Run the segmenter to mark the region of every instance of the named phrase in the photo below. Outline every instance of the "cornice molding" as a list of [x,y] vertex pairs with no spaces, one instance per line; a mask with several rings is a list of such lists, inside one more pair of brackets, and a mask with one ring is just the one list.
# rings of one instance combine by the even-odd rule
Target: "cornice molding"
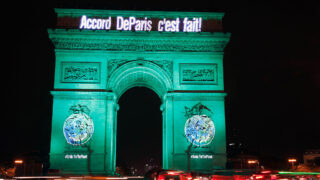
[[53,91],[51,91],[51,95],[56,99],[96,99],[111,100],[115,100],[116,98],[115,94],[113,92],[99,91],[92,90],[82,91],[76,90],[60,89],[56,89]]
[[231,34],[225,33],[195,33],[191,34],[183,33],[166,33],[150,32],[146,33],[134,32],[110,32],[82,31],[78,30],[66,31],[60,30],[49,30],[49,36],[53,43],[56,49],[85,50],[97,50],[120,51],[146,51],[153,52],[161,51],[184,52],[223,52],[225,47],[229,40]]

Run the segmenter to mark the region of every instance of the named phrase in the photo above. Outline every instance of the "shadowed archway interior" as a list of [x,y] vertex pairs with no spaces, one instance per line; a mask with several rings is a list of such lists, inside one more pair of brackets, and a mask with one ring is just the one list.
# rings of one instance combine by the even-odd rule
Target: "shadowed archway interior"
[[[145,87],[133,87],[125,92],[120,98],[118,103],[120,108],[118,112],[117,129],[117,167],[121,169],[122,173],[126,173],[128,175],[132,174],[131,168],[137,169],[136,174],[141,175],[145,173],[144,171],[152,166],[162,167],[162,115],[160,109],[161,101],[158,95],[150,89]],[[148,167],[145,167],[147,163]]]

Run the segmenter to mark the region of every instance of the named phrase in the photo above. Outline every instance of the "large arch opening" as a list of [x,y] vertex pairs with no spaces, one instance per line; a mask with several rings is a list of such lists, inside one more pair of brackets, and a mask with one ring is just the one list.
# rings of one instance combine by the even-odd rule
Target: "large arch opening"
[[157,94],[151,89],[144,87],[132,87],[122,94],[118,102],[120,108],[118,112],[117,123],[117,163],[117,171],[122,175],[144,175],[145,172],[152,168],[158,168],[162,167],[162,113],[160,110],[161,100]]
[[144,175],[145,172],[153,167],[162,167],[167,157],[166,154],[167,138],[166,129],[166,118],[162,118],[161,106],[164,113],[166,109],[160,104],[164,103],[167,93],[173,89],[172,80],[166,71],[165,71],[158,65],[149,61],[143,60],[134,60],[124,64],[111,73],[107,86],[107,88],[113,92],[120,109],[116,114],[117,124],[117,136],[113,142],[118,146],[112,151],[116,151],[116,161],[117,171],[122,175]]

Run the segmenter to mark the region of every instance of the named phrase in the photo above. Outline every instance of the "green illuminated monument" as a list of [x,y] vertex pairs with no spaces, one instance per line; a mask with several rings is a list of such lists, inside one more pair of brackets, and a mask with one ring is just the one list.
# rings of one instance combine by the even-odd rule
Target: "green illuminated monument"
[[50,158],[50,169],[59,169],[62,174],[71,174],[114,175],[116,170],[117,112],[119,108],[117,103],[122,94],[132,87],[141,86],[149,88],[157,94],[162,101],[161,109],[163,116],[163,168],[167,169],[188,170],[200,170],[207,171],[225,168],[226,156],[225,114],[223,64],[223,52],[231,34],[222,32],[222,23],[223,13],[171,12],[84,10],[56,9],[57,17],[57,25],[55,29],[48,29],[49,36],[55,47],[55,56],[56,60],[53,96],[53,105],[52,128]]

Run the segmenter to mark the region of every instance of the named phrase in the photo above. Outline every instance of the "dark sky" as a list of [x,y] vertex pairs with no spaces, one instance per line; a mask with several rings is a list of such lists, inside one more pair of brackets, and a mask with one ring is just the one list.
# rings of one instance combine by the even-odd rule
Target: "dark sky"
[[[231,33],[231,39],[225,50],[224,64],[225,80],[225,90],[228,94],[226,101],[227,138],[230,142],[235,140],[243,142],[249,153],[259,153],[263,155],[282,156],[299,153],[306,149],[315,148],[320,149],[320,53],[320,1],[263,1],[255,2],[243,1],[234,3],[230,1],[199,1],[175,4],[165,1],[131,2],[115,1],[61,1],[46,1],[39,4],[32,1],[22,3],[15,1],[8,7],[11,11],[3,18],[9,21],[4,28],[8,33],[3,35],[4,40],[8,36],[7,48],[5,53],[9,53],[8,59],[3,55],[3,79],[5,79],[4,94],[5,102],[4,117],[1,121],[1,153],[14,155],[33,151],[47,154],[49,150],[51,127],[52,98],[49,91],[53,90],[54,56],[54,49],[49,39],[46,29],[54,27],[56,20],[53,8],[119,9],[128,10],[195,11],[221,11],[226,12],[224,20],[224,30]],[[138,96],[132,97],[132,93],[128,92],[131,105],[136,105]],[[143,94],[150,91],[134,89],[138,93]],[[154,102],[154,108],[158,109],[158,104]]]

